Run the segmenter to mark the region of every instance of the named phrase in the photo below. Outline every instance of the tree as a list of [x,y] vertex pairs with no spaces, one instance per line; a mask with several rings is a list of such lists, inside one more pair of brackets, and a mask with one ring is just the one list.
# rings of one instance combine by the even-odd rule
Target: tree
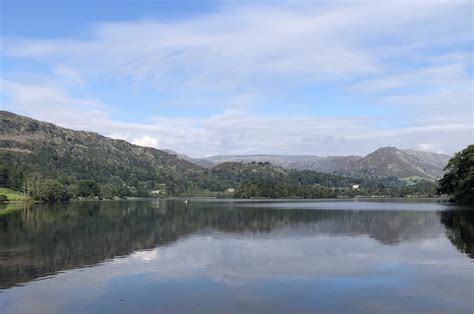
[[78,192],[78,196],[85,197],[91,197],[100,196],[100,189],[97,183],[93,180],[82,180],[78,182],[78,186],[77,188]]
[[444,171],[447,171],[443,177],[439,182],[440,185],[438,190],[438,194],[447,194],[451,196],[453,201],[460,203],[474,203],[474,145],[470,145],[462,151],[455,154],[450,160]]
[[33,173],[25,178],[23,182],[23,190],[25,194],[26,197],[29,197],[34,199],[38,199],[40,192],[40,188],[42,183],[44,179],[41,175],[37,173]]
[[106,185],[101,185],[100,188],[101,196],[105,199],[114,199],[114,198],[118,193],[114,185],[110,184],[104,184]]
[[0,186],[4,187],[8,187],[9,175],[7,168],[2,165],[0,165]]
[[35,199],[47,202],[66,201],[70,199],[70,195],[67,193],[67,189],[57,180],[53,179],[45,179],[40,186],[38,194]]
[[2,163],[1,159],[0,162],[0,187],[6,187],[15,190],[21,190],[24,179],[23,172],[17,170],[9,167],[5,167]]

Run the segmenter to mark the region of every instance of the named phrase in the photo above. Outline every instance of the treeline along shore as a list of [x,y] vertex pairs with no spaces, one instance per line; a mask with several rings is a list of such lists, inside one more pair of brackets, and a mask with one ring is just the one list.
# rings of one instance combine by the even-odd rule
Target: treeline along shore
[[[416,163],[411,159],[399,160],[400,151],[393,148],[381,149],[363,163],[373,163],[378,167],[358,167],[357,172],[343,173],[323,173],[312,170],[299,170],[276,166],[268,162],[225,162],[205,168],[177,155],[153,148],[134,145],[122,140],[111,139],[95,133],[71,130],[4,111],[0,111],[0,202],[17,201],[33,201],[52,202],[83,198],[104,199],[167,197],[183,196],[253,198],[328,198],[366,196],[391,197],[435,197],[440,194],[449,195],[456,201],[470,200],[473,193],[473,144],[454,156],[446,167],[446,172],[440,181],[425,173],[433,173],[438,164],[433,164],[430,171],[422,171],[420,165],[411,165],[417,172],[406,172],[408,163]],[[379,175],[387,167],[393,171],[389,174],[401,173],[404,177]],[[423,167],[430,168],[426,162]]]

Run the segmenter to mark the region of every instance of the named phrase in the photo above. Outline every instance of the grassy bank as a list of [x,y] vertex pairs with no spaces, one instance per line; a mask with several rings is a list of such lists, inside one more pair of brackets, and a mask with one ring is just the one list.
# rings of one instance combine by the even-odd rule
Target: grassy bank
[[20,192],[16,191],[6,188],[0,187],[0,195],[4,195],[6,196],[8,201],[11,202],[23,202],[28,200],[28,198],[24,196],[24,194]]

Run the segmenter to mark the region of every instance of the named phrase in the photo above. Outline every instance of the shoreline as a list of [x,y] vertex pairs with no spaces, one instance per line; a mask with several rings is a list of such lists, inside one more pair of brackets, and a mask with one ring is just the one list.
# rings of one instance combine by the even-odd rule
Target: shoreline
[[396,197],[374,196],[348,197],[324,198],[267,198],[263,197],[249,198],[236,198],[230,197],[226,198],[203,196],[175,196],[177,197],[153,198],[143,198],[133,197],[121,199],[101,199],[95,198],[71,199],[67,201],[59,202],[44,202],[32,200],[24,200],[0,201],[0,204],[31,204],[38,203],[36,204],[79,202],[89,202],[132,201],[170,200],[223,200],[246,201],[269,201],[274,200],[279,201],[283,201],[287,200],[292,201],[334,201],[338,202],[343,201],[408,201],[424,201],[450,203],[450,202],[448,197]]

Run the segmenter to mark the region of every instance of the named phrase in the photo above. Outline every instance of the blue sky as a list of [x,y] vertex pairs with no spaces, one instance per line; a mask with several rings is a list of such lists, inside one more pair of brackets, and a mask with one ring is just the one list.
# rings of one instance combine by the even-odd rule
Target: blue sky
[[397,146],[451,154],[473,142],[473,7],[470,1],[198,1],[47,1],[1,0],[1,53],[0,108],[76,129],[88,130],[143,145],[170,149],[193,156],[258,153],[335,155],[342,154],[366,154],[381,146]]

